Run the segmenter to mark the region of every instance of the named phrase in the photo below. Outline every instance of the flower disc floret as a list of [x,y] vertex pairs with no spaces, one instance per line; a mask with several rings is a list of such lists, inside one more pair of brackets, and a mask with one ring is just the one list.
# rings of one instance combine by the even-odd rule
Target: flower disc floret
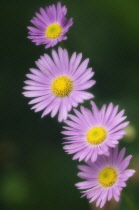
[[63,30],[60,24],[56,23],[52,24],[50,24],[47,28],[45,32],[46,37],[51,39],[55,39],[59,37],[60,37],[61,34]]
[[59,76],[53,80],[52,85],[52,91],[55,96],[60,97],[65,97],[69,95],[73,88],[73,83],[71,79],[69,77],[65,76]]
[[86,136],[87,140],[88,143],[93,145],[97,145],[101,143],[105,140],[107,136],[107,132],[105,128],[101,127],[94,127],[92,128],[88,131]]
[[117,169],[115,169],[111,167],[107,167],[103,169],[102,169],[99,174],[98,179],[98,180],[103,187],[109,187],[113,185],[117,180],[118,174],[116,170]]

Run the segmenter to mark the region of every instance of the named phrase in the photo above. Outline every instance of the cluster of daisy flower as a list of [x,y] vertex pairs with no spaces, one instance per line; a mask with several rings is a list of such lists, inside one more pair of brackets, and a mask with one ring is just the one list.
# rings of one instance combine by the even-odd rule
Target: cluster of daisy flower
[[[121,189],[126,186],[126,181],[133,175],[135,171],[127,168],[132,156],[130,155],[124,158],[125,148],[118,152],[118,148],[119,140],[126,134],[124,129],[129,123],[124,115],[124,110],[118,111],[119,107],[115,106],[111,102],[108,106],[104,105],[99,109],[95,103],[91,100],[92,111],[82,106],[81,105],[80,110],[74,109],[74,114],[69,114],[70,111],[86,100],[93,99],[94,95],[86,90],[90,88],[96,83],[92,78],[94,74],[92,68],[88,67],[89,59],[82,60],[82,53],[77,54],[75,51],[70,57],[67,50],[60,47],[56,50],[52,49],[51,56],[45,54],[42,56],[35,62],[36,66],[35,68],[30,68],[30,73],[26,75],[27,79],[25,83],[23,95],[32,99],[29,104],[33,105],[31,109],[35,109],[35,112],[42,111],[42,117],[50,113],[52,118],[58,115],[58,121],[60,122],[64,121],[64,124],[62,134],[64,134],[64,150],[69,154],[73,154],[73,160],[77,159],[85,162],[85,165],[78,165],[79,171],[78,176],[85,181],[83,181],[76,184],[77,188],[81,190],[84,196],[85,196],[92,202],[96,200],[96,206],[103,207],[105,203],[113,198],[117,201],[119,201]],[[40,8],[40,12],[31,20],[32,26],[28,27],[29,31],[29,38],[38,45],[44,44],[45,48],[54,47],[57,43],[67,39],[66,34],[73,23],[72,17],[69,20],[66,18],[67,10],[66,6],[62,6],[59,1],[56,5],[47,6],[45,9]]]

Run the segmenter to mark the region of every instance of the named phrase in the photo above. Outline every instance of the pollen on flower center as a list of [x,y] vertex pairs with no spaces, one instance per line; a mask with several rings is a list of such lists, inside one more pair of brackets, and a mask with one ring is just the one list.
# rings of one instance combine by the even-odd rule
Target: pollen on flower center
[[73,88],[73,83],[71,79],[69,77],[65,76],[59,76],[55,78],[52,82],[51,88],[54,95],[56,95],[58,97],[64,97],[69,95]]
[[47,28],[45,32],[45,36],[48,38],[53,39],[60,37],[61,34],[63,30],[62,29],[61,25],[57,23],[53,23],[55,24],[50,24]]
[[114,184],[117,180],[118,174],[116,170],[117,169],[115,169],[111,167],[107,167],[103,169],[102,169],[99,174],[98,179],[99,183],[104,187],[109,187],[113,185],[114,185]]
[[106,132],[105,128],[101,127],[94,127],[92,128],[88,131],[86,136],[88,143],[92,144],[93,145],[97,145],[101,143],[106,139],[107,135],[107,130]]

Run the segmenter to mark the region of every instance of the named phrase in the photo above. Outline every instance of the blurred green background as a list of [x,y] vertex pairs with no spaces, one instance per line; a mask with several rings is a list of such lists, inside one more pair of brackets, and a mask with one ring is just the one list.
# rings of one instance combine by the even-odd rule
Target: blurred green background
[[[76,175],[78,162],[75,161],[63,151],[62,146],[61,124],[58,123],[56,118],[52,119],[48,116],[42,119],[40,117],[40,113],[33,113],[28,104],[28,99],[22,96],[23,81],[25,80],[25,75],[30,67],[35,67],[34,62],[45,52],[50,53],[50,50],[45,50],[43,46],[35,46],[31,41],[27,39],[27,26],[31,24],[29,21],[39,9],[41,7],[58,2],[49,0],[30,0],[26,1],[16,0],[9,1],[1,0],[1,52],[0,99],[0,118],[1,120],[0,133],[0,209],[5,210],[89,210],[91,207],[85,198],[80,199],[81,193],[75,188],[74,184],[80,180]],[[115,105],[119,104],[121,109],[125,108],[128,118],[131,122],[131,127],[128,128],[128,136],[123,139],[120,143],[120,147],[126,146],[127,150],[127,154],[133,154],[133,158],[131,163],[131,167],[136,169],[137,173],[128,181],[127,186],[123,191],[121,201],[115,209],[130,210],[139,209],[138,199],[139,181],[139,141],[138,137],[139,121],[139,25],[139,0],[107,0],[103,1],[93,0],[60,1],[68,7],[68,17],[74,17],[74,24],[70,29],[68,36],[68,40],[64,42],[64,46],[68,49],[71,54],[74,51],[83,52],[85,58],[90,57],[90,66],[94,67],[96,84],[92,90],[95,95],[95,101],[100,106],[104,103],[114,102]],[[84,104],[90,108],[89,102]]]

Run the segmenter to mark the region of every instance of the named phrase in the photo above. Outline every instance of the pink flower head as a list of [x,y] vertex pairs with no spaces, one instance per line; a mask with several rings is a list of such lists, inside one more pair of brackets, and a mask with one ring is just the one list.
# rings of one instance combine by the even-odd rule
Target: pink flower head
[[107,200],[109,201],[113,198],[117,201],[119,201],[122,188],[126,186],[126,182],[135,172],[135,170],[127,169],[125,169],[129,166],[130,160],[132,156],[130,155],[125,158],[124,157],[125,152],[125,148],[121,150],[119,154],[118,153],[118,147],[117,147],[113,149],[110,149],[110,156],[99,156],[95,163],[89,162],[85,165],[79,165],[78,168],[82,171],[78,173],[79,177],[85,180],[76,184],[77,188],[81,190],[82,190],[83,196],[81,197],[86,196],[90,201],[90,203],[96,200],[96,207],[100,206],[102,208],[105,204]]
[[65,17],[67,13],[67,9],[66,6],[62,6],[60,2],[58,2],[57,5],[54,5],[54,4],[45,8],[46,9],[40,8],[40,13],[36,13],[36,17],[33,17],[32,21],[31,19],[31,23],[35,26],[34,27],[30,26],[28,27],[29,31],[29,35],[31,35],[27,37],[30,39],[38,45],[45,44],[47,48],[55,46],[57,43],[67,39],[66,33],[67,33],[70,27],[73,23],[72,19],[71,17],[68,21],[66,17]]
[[66,49],[58,48],[58,52],[52,49],[52,58],[47,54],[45,54],[36,62],[37,68],[31,68],[30,73],[25,76],[29,79],[25,81],[26,86],[24,87],[25,91],[23,93],[24,96],[33,98],[35,98],[28,103],[35,105],[31,108],[37,112],[43,110],[42,118],[49,113],[51,113],[51,117],[54,117],[58,112],[58,118],[59,122],[66,119],[68,115],[72,108],[73,107],[77,107],[78,104],[86,100],[93,98],[93,94],[86,91],[87,89],[92,87],[95,83],[95,81],[91,79],[94,74],[92,68],[88,68],[89,58],[82,61],[82,53],[77,54],[74,52],[70,59]]
[[83,161],[82,160],[86,161],[91,160],[92,162],[96,161],[98,155],[103,155],[101,154],[109,155],[109,148],[114,147],[119,143],[119,141],[123,136],[126,133],[124,129],[129,123],[128,121],[124,122],[123,122],[126,118],[126,116],[123,116],[124,112],[124,110],[123,110],[118,113],[118,106],[114,106],[111,102],[107,108],[104,104],[100,110],[97,107],[94,102],[91,102],[92,106],[92,111],[86,108],[82,107],[80,113],[78,110],[74,110],[74,111],[76,115],[69,115],[70,120],[66,120],[65,122],[67,126],[64,126],[65,131],[61,132],[67,137],[64,137],[65,141],[64,142],[65,146],[64,147],[65,151],[69,154],[74,154],[73,159],[79,159],[79,161]]

